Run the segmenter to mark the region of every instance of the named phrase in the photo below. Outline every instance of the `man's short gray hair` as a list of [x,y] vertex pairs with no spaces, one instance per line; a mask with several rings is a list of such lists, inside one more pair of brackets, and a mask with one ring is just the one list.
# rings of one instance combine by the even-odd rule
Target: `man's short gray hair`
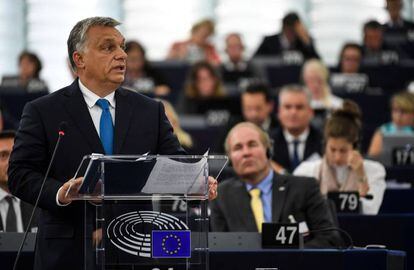
[[109,17],[91,17],[82,20],[76,23],[76,24],[71,31],[67,41],[67,45],[68,49],[69,59],[73,70],[76,71],[76,65],[74,61],[72,56],[75,51],[81,51],[83,50],[87,40],[87,36],[86,34],[89,29],[94,26],[100,26],[115,27],[121,24],[121,23],[114,19]]
[[306,90],[303,86],[296,84],[289,84],[284,86],[280,89],[280,90],[278,94],[279,98],[279,102],[280,102],[281,96],[285,93],[294,93],[303,94],[305,95],[309,106],[311,103],[311,96],[310,92]]

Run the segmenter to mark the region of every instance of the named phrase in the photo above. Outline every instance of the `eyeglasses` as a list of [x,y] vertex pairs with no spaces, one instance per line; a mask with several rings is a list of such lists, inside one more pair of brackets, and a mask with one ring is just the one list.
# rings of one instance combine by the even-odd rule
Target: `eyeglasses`
[[398,108],[392,108],[392,112],[394,113],[403,114],[410,114],[414,112],[409,110]]

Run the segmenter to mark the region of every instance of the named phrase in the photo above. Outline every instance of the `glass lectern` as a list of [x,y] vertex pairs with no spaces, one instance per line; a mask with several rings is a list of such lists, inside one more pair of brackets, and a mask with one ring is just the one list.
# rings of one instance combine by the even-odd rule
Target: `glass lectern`
[[70,189],[67,195],[76,200],[84,200],[85,220],[84,230],[85,270],[118,269],[157,269],[161,270],[196,269],[208,269],[208,215],[207,211],[208,193],[208,176],[218,177],[228,160],[226,156],[154,156],[150,155],[130,156],[107,156],[96,154],[84,157],[75,176],[84,176],[81,187]]

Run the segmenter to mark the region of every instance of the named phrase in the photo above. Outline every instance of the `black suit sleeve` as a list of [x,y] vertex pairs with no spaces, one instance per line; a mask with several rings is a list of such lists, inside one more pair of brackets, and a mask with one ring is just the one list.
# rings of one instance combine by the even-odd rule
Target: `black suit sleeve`
[[[28,103],[25,107],[23,111],[20,127],[16,135],[14,147],[10,159],[8,172],[9,176],[8,183],[11,193],[30,204],[34,204],[39,193],[46,170],[51,154],[48,150],[48,140],[46,134],[44,123],[41,119],[39,112],[33,103]],[[39,203],[39,207],[50,210],[57,209],[56,199],[56,195],[62,183],[53,178],[47,178],[44,187]]]
[[[333,224],[328,211],[329,211],[326,200],[323,198],[316,180],[314,179],[308,179],[310,180],[305,182],[307,186],[306,191],[305,199],[308,203],[305,210],[306,220],[310,231],[328,228],[332,228]],[[319,232],[311,233],[309,241],[306,241],[305,246],[307,248],[322,248],[337,247],[341,245],[340,237],[338,233],[334,231],[327,231],[325,232]]]
[[277,36],[266,36],[263,40],[261,44],[259,46],[253,57],[274,56],[279,55],[281,52],[279,41]]
[[320,58],[314,46],[314,43],[312,39],[310,42],[310,44],[306,44],[300,40],[298,38],[297,44],[299,52],[300,51],[301,51],[305,59],[317,58],[318,59]]
[[[211,212],[210,217],[210,227],[211,231],[224,232],[228,232],[229,230],[227,223],[227,221],[225,215],[220,206],[221,197],[220,199],[219,197],[209,203]],[[220,189],[218,192],[218,196],[221,196]]]

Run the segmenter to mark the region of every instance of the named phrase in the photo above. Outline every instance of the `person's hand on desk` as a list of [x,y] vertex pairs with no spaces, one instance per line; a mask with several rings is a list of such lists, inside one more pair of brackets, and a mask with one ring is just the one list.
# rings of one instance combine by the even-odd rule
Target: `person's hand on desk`
[[58,200],[60,204],[65,205],[66,205],[72,202],[73,198],[77,197],[78,195],[78,191],[82,183],[84,177],[80,177],[75,179],[71,179],[63,184],[61,188],[59,189],[58,194]]
[[209,200],[214,200],[217,196],[217,180],[214,178],[210,176],[208,178],[209,194]]

